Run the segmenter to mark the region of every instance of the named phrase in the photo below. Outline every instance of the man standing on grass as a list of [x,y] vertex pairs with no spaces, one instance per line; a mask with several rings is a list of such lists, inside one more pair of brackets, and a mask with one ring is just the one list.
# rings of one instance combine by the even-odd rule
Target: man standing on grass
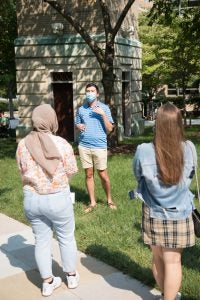
[[79,109],[77,112],[76,121],[76,128],[80,131],[79,140],[79,152],[82,165],[85,170],[86,181],[86,185],[88,192],[90,200],[89,205],[85,208],[85,213],[91,212],[96,206],[95,192],[94,173],[94,168],[96,168],[100,177],[103,188],[106,194],[108,207],[111,209],[117,209],[116,205],[112,202],[111,193],[110,181],[107,169],[107,134],[113,130],[113,121],[109,107],[98,100],[99,94],[99,89],[97,85],[93,83],[87,84],[85,89],[86,95],[85,97],[86,101]]

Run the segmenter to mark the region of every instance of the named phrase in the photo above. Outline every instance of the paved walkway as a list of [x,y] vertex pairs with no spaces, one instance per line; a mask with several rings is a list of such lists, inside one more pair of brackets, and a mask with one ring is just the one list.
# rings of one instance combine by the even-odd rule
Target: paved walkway
[[[40,286],[41,288],[41,281],[40,276],[37,270],[34,258],[34,238],[30,227],[25,225],[0,213],[0,300],[40,300],[45,298],[41,296]],[[103,263],[83,253],[79,252],[78,259],[78,268],[81,278],[78,288],[70,291],[65,284],[63,274],[60,265],[60,260],[57,242],[53,239],[54,274],[62,277],[63,282],[61,287],[54,291],[53,295],[49,297],[49,300],[135,300],[144,299],[148,300],[159,299],[159,291],[152,290],[141,283],[120,272],[114,268]]]

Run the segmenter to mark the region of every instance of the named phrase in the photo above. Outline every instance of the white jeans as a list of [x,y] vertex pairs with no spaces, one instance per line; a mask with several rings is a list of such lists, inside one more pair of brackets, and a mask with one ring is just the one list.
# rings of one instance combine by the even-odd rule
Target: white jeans
[[77,249],[74,234],[75,225],[73,207],[70,197],[70,191],[68,187],[60,192],[54,194],[42,195],[24,189],[24,208],[25,214],[32,226],[33,232],[35,236],[35,257],[38,268],[42,278],[44,279],[53,276],[52,271],[52,253],[51,246],[53,233],[53,229],[55,229],[56,234],[60,249],[63,271],[66,272],[74,272],[76,269]]

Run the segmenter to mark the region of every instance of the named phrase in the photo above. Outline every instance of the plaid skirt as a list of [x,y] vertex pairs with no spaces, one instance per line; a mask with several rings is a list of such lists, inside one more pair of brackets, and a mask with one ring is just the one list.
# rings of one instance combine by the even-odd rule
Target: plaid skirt
[[143,212],[142,223],[142,234],[144,243],[149,245],[153,245],[160,246],[168,248],[183,248],[190,247],[195,245],[195,240],[194,227],[193,223],[192,214],[187,218],[183,220],[164,220],[152,218],[150,216],[150,211],[148,206],[143,203],[142,212]]

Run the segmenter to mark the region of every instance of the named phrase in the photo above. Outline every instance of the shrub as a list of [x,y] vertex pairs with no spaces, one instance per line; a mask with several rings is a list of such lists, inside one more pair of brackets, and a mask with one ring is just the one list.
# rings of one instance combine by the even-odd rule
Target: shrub
[[9,110],[8,103],[9,102],[1,101],[0,102],[0,111],[8,111]]
[[[0,111],[9,111],[9,102],[7,101],[0,101]],[[16,110],[14,111],[18,110],[18,102],[17,101],[13,101],[13,110]]]

